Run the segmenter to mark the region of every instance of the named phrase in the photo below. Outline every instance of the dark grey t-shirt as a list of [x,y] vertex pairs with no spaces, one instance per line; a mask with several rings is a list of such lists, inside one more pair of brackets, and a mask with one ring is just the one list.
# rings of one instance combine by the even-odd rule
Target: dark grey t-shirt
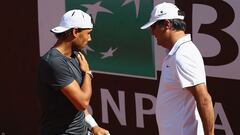
[[79,68],[79,64],[74,54],[73,53],[72,58],[68,58],[62,55],[57,49],[53,48],[48,51],[45,55],[41,57],[39,67],[39,93],[40,101],[42,108],[42,113],[40,129],[41,135],[60,135],[64,134],[73,135],[85,135],[87,131],[87,127],[84,118],[84,113],[76,109],[73,105],[64,95],[60,90],[74,81],[75,79],[81,86],[82,80],[82,73]]

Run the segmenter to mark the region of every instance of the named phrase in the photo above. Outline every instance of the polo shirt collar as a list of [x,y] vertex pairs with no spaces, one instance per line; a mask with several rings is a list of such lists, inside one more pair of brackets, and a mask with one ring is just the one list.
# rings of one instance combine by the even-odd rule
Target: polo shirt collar
[[180,38],[174,45],[168,54],[169,55],[173,55],[178,49],[178,48],[186,42],[192,41],[191,40],[191,36],[192,35],[189,34],[185,35],[186,36]]

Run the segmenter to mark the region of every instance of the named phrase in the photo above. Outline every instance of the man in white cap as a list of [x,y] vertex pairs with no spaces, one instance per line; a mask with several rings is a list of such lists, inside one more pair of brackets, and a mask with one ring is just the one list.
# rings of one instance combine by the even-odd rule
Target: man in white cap
[[214,113],[212,101],[207,89],[206,82],[206,78],[203,59],[199,51],[192,41],[190,34],[185,34],[186,25],[184,21],[184,15],[174,4],[165,2],[155,6],[151,14],[151,17],[148,23],[141,27],[141,29],[150,28],[152,34],[157,41],[157,44],[167,49],[167,54],[163,60],[160,83],[156,103],[156,117],[160,135],[214,135]]
[[109,135],[108,131],[98,126],[98,125],[91,115],[87,111],[92,93],[91,81],[93,77],[87,61],[84,56],[80,51],[84,48],[91,39],[91,33],[93,26],[90,16],[84,12],[76,9],[77,10],[71,10],[65,13],[62,17],[59,25],[51,30],[57,38],[57,42],[55,44],[45,55],[41,57],[39,67],[39,89],[40,101],[43,113],[41,118],[40,133],[42,135],[87,135],[89,128],[93,135]]

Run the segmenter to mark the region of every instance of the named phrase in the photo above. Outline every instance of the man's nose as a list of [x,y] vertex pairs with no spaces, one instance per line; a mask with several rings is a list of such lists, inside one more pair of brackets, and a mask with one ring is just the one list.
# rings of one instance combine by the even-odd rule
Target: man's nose
[[92,39],[90,34],[88,40],[89,41],[93,40]]

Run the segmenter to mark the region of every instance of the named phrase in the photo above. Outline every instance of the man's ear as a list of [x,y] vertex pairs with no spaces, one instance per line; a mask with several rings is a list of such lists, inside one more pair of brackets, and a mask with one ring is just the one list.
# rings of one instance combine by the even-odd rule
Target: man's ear
[[73,36],[76,37],[77,37],[77,33],[79,32],[77,28],[73,28],[72,33]]
[[167,29],[171,29],[172,25],[171,27],[171,22],[168,20],[164,20],[164,27]]

